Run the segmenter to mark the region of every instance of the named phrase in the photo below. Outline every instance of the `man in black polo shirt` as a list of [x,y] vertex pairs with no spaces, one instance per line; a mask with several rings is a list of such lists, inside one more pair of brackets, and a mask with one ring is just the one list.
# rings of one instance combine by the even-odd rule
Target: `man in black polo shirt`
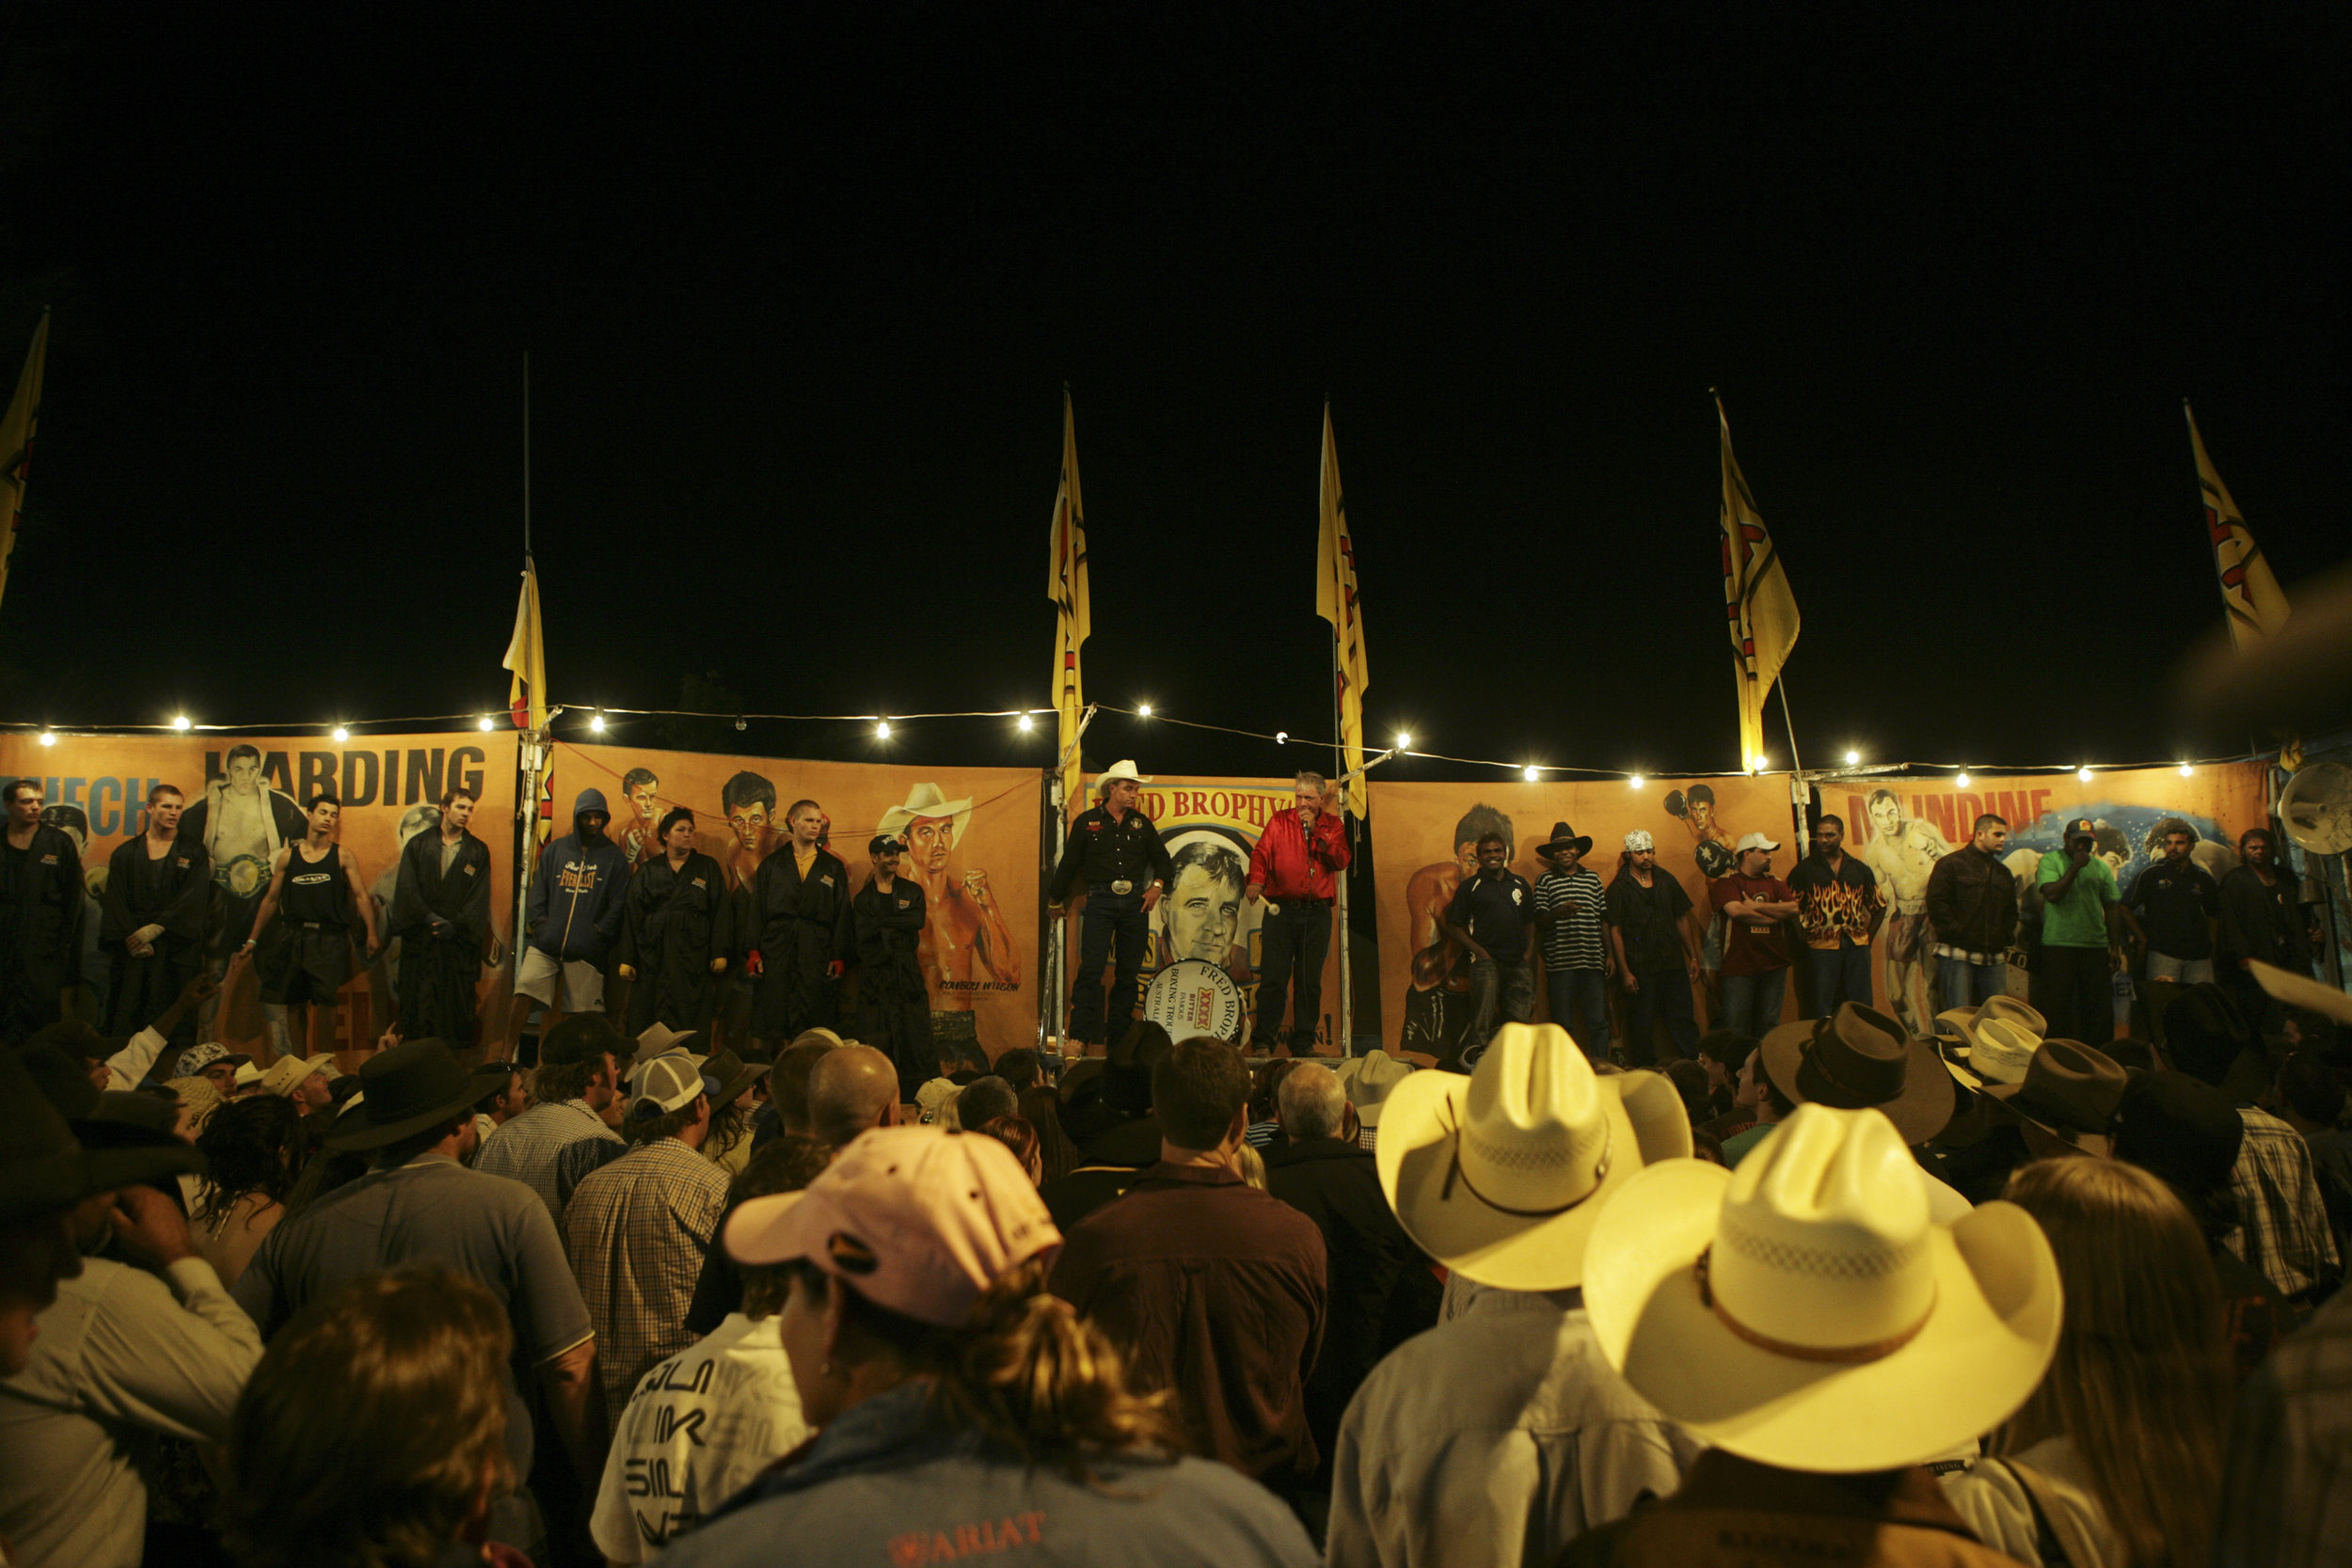
[[[1052,909],[1057,916],[1073,888],[1083,883],[1086,898],[1082,915],[1080,961],[1073,982],[1069,1028],[1071,1039],[1097,1046],[1127,1029],[1138,999],[1138,984],[1150,912],[1175,876],[1171,859],[1152,822],[1137,808],[1141,785],[1152,781],[1138,774],[1132,759],[1115,762],[1096,782],[1102,803],[1075,817],[1048,889]],[[1101,976],[1112,955],[1116,938],[1116,959],[1106,1021]]]
[[2123,918],[2145,955],[2145,978],[2150,984],[2149,1012],[2160,1044],[2164,1004],[2176,987],[2193,986],[2214,980],[2215,924],[2219,912],[2219,889],[2211,876],[2189,857],[2197,836],[2185,822],[2169,817],[2157,832],[2161,858],[2140,872],[2122,908]]
[[1461,883],[1444,917],[1446,927],[1472,955],[1471,988],[1475,1011],[1461,1066],[1468,1068],[1500,1022],[1530,1022],[1534,1005],[1534,905],[1532,885],[1508,868],[1506,842],[1497,833],[1482,836],[1476,847],[1478,871]]

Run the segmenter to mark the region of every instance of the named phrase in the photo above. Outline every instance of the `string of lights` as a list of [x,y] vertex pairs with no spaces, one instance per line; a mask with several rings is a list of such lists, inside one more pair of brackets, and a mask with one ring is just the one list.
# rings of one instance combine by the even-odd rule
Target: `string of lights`
[[[597,706],[549,709],[550,726],[558,719],[582,721],[591,735],[604,735],[610,719],[687,719],[731,721],[739,732],[753,721],[871,725],[874,738],[886,741],[906,722],[1011,719],[1019,732],[1031,733],[1056,711],[1047,707],[936,711],[896,714],[799,714]],[[0,730],[35,734],[42,746],[54,746],[62,736],[155,734],[297,734],[322,730],[339,745],[358,732],[419,726],[464,726],[490,733],[503,715],[476,712],[342,721],[323,726],[314,721],[273,723],[205,723],[182,713],[166,721],[62,726],[0,721]],[[1908,759],[1866,763],[1860,752],[1848,749],[1837,768],[1803,769],[1805,779],[1887,774],[1950,774],[1957,787],[1969,788],[1972,772],[1993,775],[2073,774],[2086,785],[2101,773],[2170,768],[2187,778],[2198,768],[2264,759],[2268,752],[2249,752],[2213,757],[1989,765]],[[1502,770],[1533,784],[1549,777],[1563,780],[1621,780],[1637,790],[1652,780],[1721,778],[1724,769],[1634,770],[1467,756],[1417,746],[1410,732],[1398,732],[1386,752],[1375,750],[1367,764],[1411,758]],[[1281,731],[1266,732],[1165,714],[1147,702],[1129,706],[1097,702],[1089,707],[1139,720],[1337,754],[1339,743]],[[1768,755],[1752,759],[1751,775],[1772,773]]]

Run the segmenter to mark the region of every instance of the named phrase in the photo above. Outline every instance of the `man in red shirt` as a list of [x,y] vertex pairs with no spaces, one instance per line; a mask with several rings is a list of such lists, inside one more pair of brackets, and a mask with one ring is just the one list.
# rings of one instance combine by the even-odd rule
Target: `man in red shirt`
[[1780,1021],[1789,964],[1782,925],[1799,912],[1795,895],[1788,883],[1769,874],[1771,857],[1781,846],[1754,832],[1738,841],[1736,871],[1709,884],[1711,905],[1724,920],[1722,975],[1723,1016],[1715,1023],[1758,1039]]
[[1267,903],[1262,923],[1257,1018],[1251,1050],[1271,1053],[1280,1037],[1286,1000],[1295,995],[1288,1043],[1292,1054],[1313,1054],[1320,1018],[1320,988],[1329,940],[1336,875],[1351,863],[1343,825],[1326,780],[1317,772],[1302,770],[1295,776],[1296,806],[1272,815],[1251,853],[1246,894],[1250,904]]

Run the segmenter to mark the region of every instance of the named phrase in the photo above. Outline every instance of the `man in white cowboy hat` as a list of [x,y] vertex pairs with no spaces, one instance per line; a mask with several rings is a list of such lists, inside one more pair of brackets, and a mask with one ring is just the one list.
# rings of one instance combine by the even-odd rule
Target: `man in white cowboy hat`
[[[1175,875],[1170,857],[1151,819],[1137,807],[1142,785],[1151,782],[1130,758],[1115,762],[1095,783],[1101,803],[1074,817],[1048,889],[1053,911],[1058,915],[1074,889],[1084,890],[1080,962],[1074,977],[1069,1028],[1070,1038],[1096,1047],[1126,1029],[1136,1010],[1150,914]],[[1112,959],[1115,946],[1117,962],[1106,1006],[1101,985],[1104,969]]]
[[1672,1497],[1585,1537],[1559,1560],[1581,1565],[1647,1560],[1706,1565],[1834,1560],[1851,1565],[1932,1563],[1957,1568],[2010,1562],[1974,1540],[1924,1463],[1965,1449],[2013,1413],[2042,1381],[2058,1343],[2062,1303],[2055,1257],[2038,1224],[2016,1205],[1993,1201],[1943,1225],[1932,1219],[1931,1191],[1897,1127],[1877,1110],[1804,1103],[1735,1172],[1698,1161],[1671,1161],[1637,1173],[1595,1226],[1585,1251],[1584,1291],[1600,1351],[1629,1384],[1693,1437],[1710,1446]]
[[932,1037],[941,1053],[985,1069],[988,1061],[977,1032],[973,1003],[982,983],[1017,988],[1022,979],[1021,955],[984,869],[967,866],[960,875],[950,866],[950,854],[963,838],[975,806],[970,797],[950,800],[935,783],[914,784],[906,802],[884,811],[877,833],[899,838],[905,847],[900,873],[923,888],[927,922],[918,943],[918,957],[930,995]]
[[1415,1070],[1413,1064],[1391,1057],[1383,1049],[1374,1048],[1359,1057],[1347,1057],[1335,1069],[1346,1101],[1357,1112],[1359,1130],[1357,1141],[1362,1148],[1375,1149],[1386,1102],[1396,1087]]
[[1408,1236],[1441,1264],[1482,1287],[1474,1309],[1405,1343],[1373,1370],[1342,1423],[1329,1514],[1327,1562],[1335,1568],[1468,1560],[1544,1563],[1588,1527],[1625,1513],[1644,1492],[1670,1492],[1701,1448],[1617,1376],[1602,1357],[1581,1300],[1588,1236],[1637,1174],[1655,1160],[1690,1164],[1691,1134],[1679,1097],[1667,1080],[1647,1072],[1600,1076],[1559,1026],[1504,1024],[1470,1075],[1417,1071],[1389,1096],[1376,1163],[1382,1187]]

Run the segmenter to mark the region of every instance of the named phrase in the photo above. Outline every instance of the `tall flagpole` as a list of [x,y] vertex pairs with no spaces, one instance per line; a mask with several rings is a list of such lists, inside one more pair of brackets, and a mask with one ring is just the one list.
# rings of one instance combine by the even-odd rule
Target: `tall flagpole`
[[[1349,882],[1353,858],[1350,866],[1339,869],[1335,877],[1336,934],[1339,946],[1338,1054],[1343,1059],[1352,1054],[1352,957],[1349,935]],[[1339,804],[1343,834],[1353,837],[1347,804],[1348,780],[1342,676],[1342,655],[1337,624],[1333,625],[1332,669],[1337,767],[1334,773],[1340,778]]]
[[[529,937],[525,926],[529,890],[535,868],[540,766],[545,736],[528,722],[530,708],[528,702],[516,721],[521,735],[518,745],[518,783],[514,859],[516,876],[512,913],[513,940],[509,958],[517,982]],[[532,567],[531,426],[531,386],[529,351],[523,353],[522,416],[523,539],[527,571]],[[546,700],[544,691],[526,694],[544,706]],[[510,1053],[518,1047],[518,1039],[506,1042]]]

